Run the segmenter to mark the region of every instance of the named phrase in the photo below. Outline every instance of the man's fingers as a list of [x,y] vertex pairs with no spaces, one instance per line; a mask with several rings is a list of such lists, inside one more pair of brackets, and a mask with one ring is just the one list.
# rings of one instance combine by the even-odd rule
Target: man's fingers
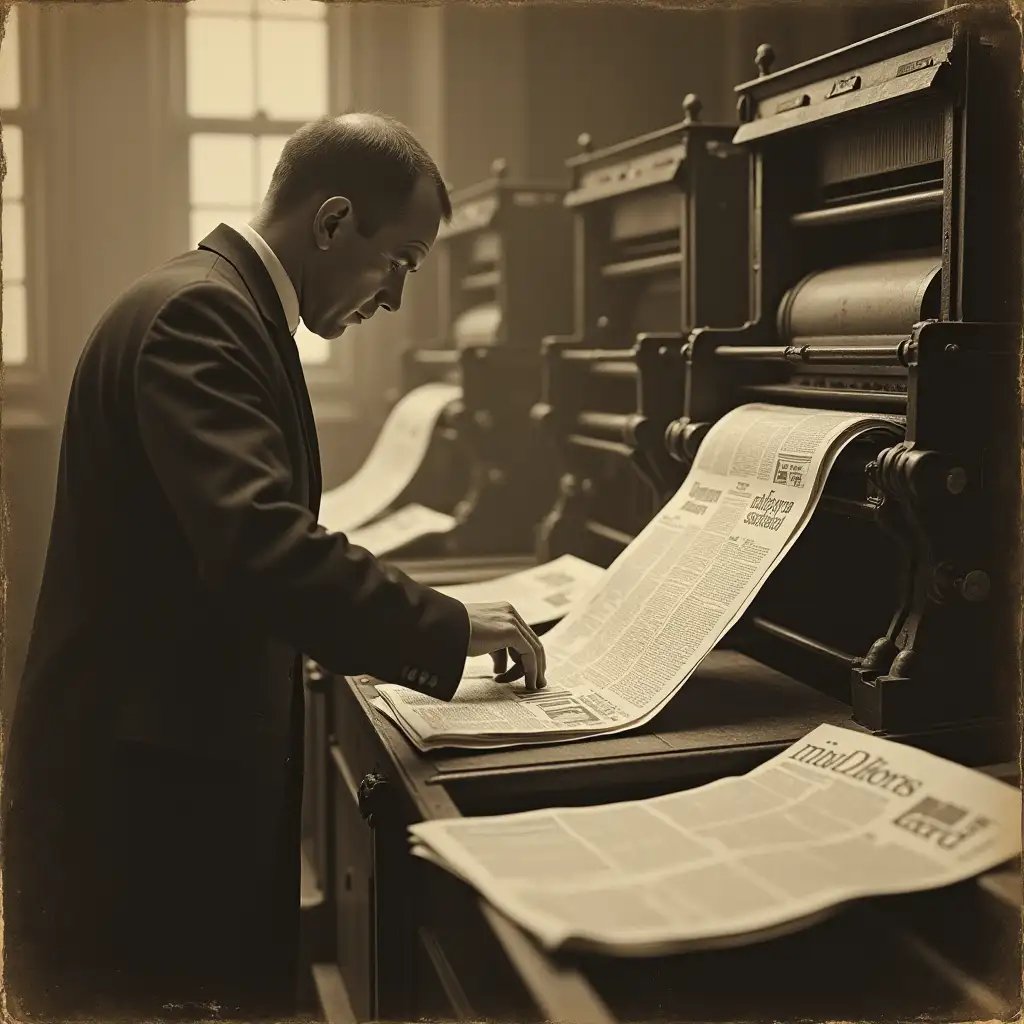
[[496,681],[504,683],[513,681],[525,675],[526,690],[538,690],[537,679],[537,660],[536,653],[527,639],[519,633],[510,643],[509,651],[514,662],[513,666],[497,677]]
[[515,638],[512,647],[514,659],[521,664],[524,672],[526,689],[532,691],[537,689],[537,655],[532,645],[525,636],[521,634]]
[[546,657],[543,645],[532,629],[522,618],[516,609],[511,608],[523,639],[529,644],[536,666],[535,685],[530,689],[540,689],[546,685]]
[[546,686],[546,658],[543,646],[533,630],[525,622],[513,606],[505,605],[502,616],[505,620],[494,639],[502,645],[491,652],[495,680],[501,683],[509,683],[524,677],[526,689],[533,691]]
[[513,609],[524,636],[533,648],[537,665],[536,688],[543,688],[546,684],[546,653],[542,643],[532,628],[522,618],[517,609]]
[[525,671],[520,656],[513,649],[512,654],[512,666],[502,670],[496,677],[496,681],[500,683],[511,683],[523,677]]

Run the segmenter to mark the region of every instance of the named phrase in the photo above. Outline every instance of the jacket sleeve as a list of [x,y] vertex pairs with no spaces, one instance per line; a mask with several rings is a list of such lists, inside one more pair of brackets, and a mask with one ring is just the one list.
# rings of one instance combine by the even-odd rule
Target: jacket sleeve
[[134,373],[135,404],[142,445],[193,552],[204,583],[223,601],[337,673],[368,674],[447,700],[452,697],[462,676],[469,639],[469,616],[463,604],[417,583],[338,534],[325,532],[309,509],[293,500],[293,468],[280,425],[280,386],[274,387],[273,349],[257,316],[230,288],[207,280],[179,292],[161,309],[140,347]]

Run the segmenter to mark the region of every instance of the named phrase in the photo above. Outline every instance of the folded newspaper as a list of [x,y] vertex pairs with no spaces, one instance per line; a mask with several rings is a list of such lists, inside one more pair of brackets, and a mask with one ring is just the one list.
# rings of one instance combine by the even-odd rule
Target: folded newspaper
[[410,826],[412,852],[461,878],[548,949],[571,948],[627,956],[667,955],[688,950],[749,943],[804,928],[853,899],[932,889],[962,881],[1021,855],[1021,794],[1018,788],[910,747],[832,725],[822,725],[774,758],[743,776],[726,778],[698,788],[641,801],[535,811],[500,816],[438,820]]
[[693,468],[675,495],[544,639],[548,685],[543,691],[527,692],[522,684],[497,684],[489,657],[470,659],[455,696],[448,703],[395,684],[379,684],[373,704],[422,751],[443,747],[478,748],[561,742],[626,731],[648,723],[672,699],[700,663],[743,614],[773,570],[800,536],[819,501],[828,473],[846,444],[873,431],[903,436],[896,418],[753,404],[734,409],[712,427],[701,446]]

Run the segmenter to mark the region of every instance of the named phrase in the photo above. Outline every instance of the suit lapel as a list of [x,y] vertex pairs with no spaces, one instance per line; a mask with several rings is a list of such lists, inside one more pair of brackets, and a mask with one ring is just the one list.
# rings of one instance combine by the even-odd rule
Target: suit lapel
[[200,243],[199,247],[213,252],[227,260],[238,272],[266,322],[275,345],[279,352],[299,414],[303,440],[307,455],[310,481],[309,505],[314,514],[318,514],[322,490],[321,464],[316,427],[309,394],[295,341],[289,331],[282,306],[271,276],[259,256],[241,235],[222,223]]

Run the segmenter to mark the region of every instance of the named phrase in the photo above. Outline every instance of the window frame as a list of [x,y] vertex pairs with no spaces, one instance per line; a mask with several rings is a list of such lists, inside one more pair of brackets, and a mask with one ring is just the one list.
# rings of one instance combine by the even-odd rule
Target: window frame
[[[188,246],[194,245],[191,237],[190,140],[193,135],[204,134],[237,135],[251,137],[263,135],[289,135],[304,124],[304,120],[286,120],[271,118],[259,109],[252,118],[198,117],[188,114],[187,105],[186,21],[188,5],[183,4],[176,14],[180,14],[179,30],[173,33],[170,89],[172,113],[181,148],[181,164],[185,177],[183,191],[185,200],[184,221],[187,225]],[[352,341],[346,338],[341,343],[333,342],[327,362],[302,365],[317,419],[352,419],[355,404],[359,360]],[[353,88],[352,61],[352,18],[348,5],[325,3],[324,23],[327,31],[328,88],[327,113],[332,116],[351,108]],[[259,17],[257,9],[247,16],[255,20]],[[212,17],[225,15],[211,12]]]
[[37,406],[41,404],[50,371],[49,325],[47,315],[48,276],[44,250],[47,233],[45,196],[49,195],[52,182],[41,148],[44,133],[40,52],[42,44],[39,19],[42,12],[29,4],[17,3],[20,88],[20,101],[17,107],[0,109],[0,125],[20,128],[22,135],[22,162],[25,262],[24,283],[26,294],[26,358],[24,362],[3,366],[5,414],[21,406]]

